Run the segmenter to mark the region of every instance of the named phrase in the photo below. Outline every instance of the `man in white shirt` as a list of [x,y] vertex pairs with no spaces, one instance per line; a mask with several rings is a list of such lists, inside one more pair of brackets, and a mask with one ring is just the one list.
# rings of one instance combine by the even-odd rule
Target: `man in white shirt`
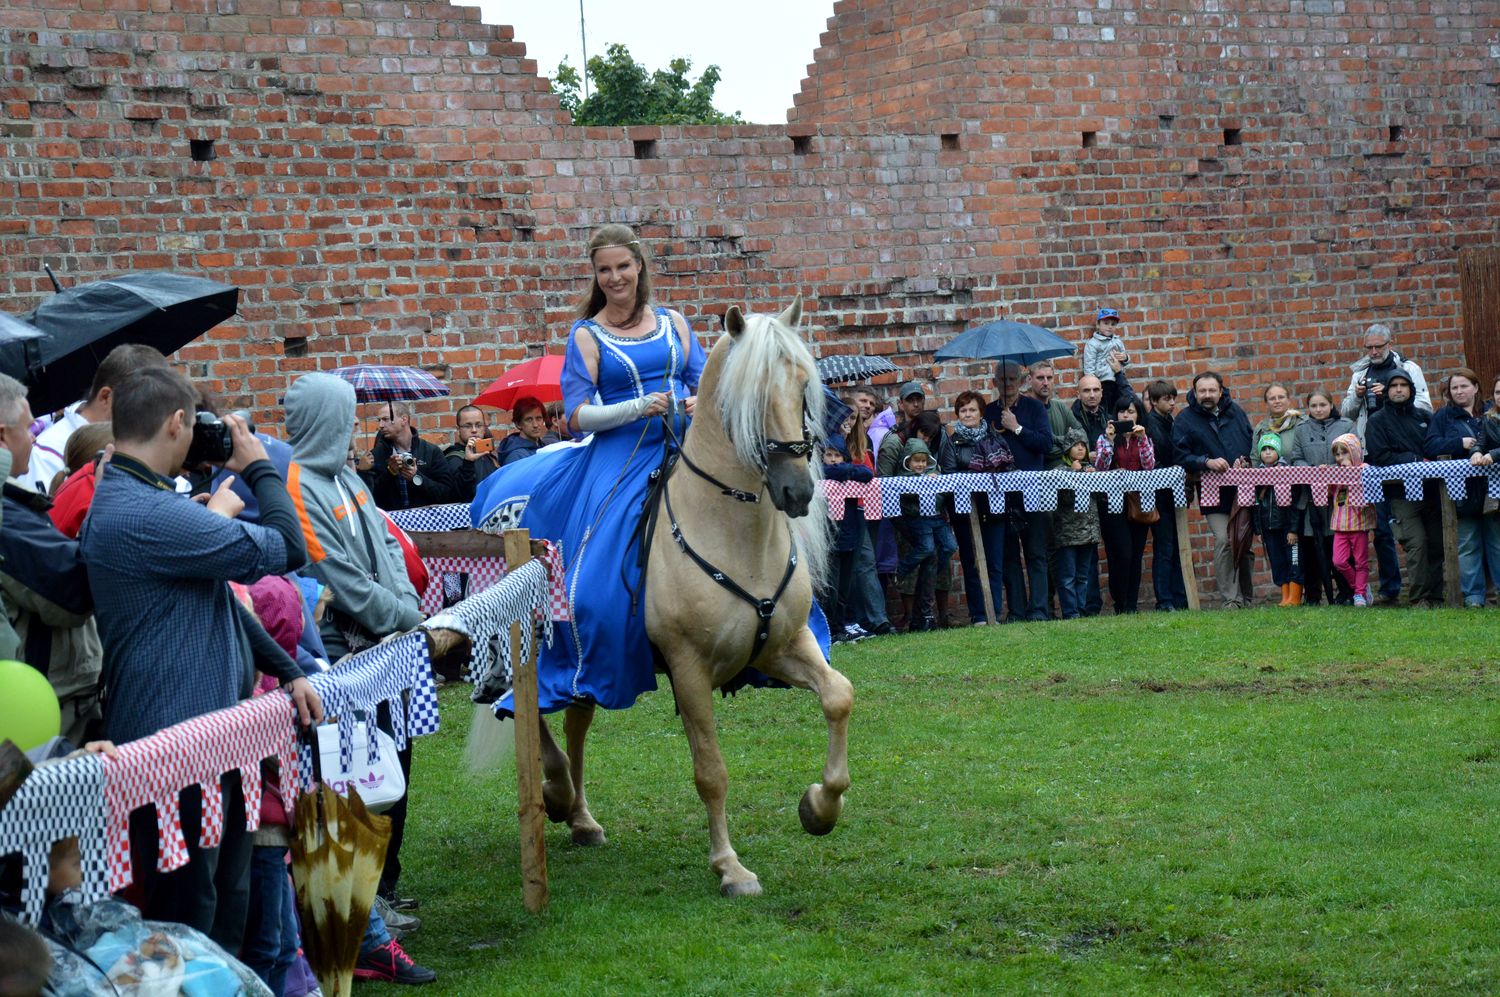
[[111,420],[114,387],[129,374],[140,368],[153,365],[166,365],[166,358],[153,347],[137,344],[123,344],[110,351],[98,367],[86,398],[64,410],[63,415],[36,438],[25,479],[39,494],[50,495],[53,480],[57,473],[66,469],[65,453],[68,440],[77,428],[92,423]]

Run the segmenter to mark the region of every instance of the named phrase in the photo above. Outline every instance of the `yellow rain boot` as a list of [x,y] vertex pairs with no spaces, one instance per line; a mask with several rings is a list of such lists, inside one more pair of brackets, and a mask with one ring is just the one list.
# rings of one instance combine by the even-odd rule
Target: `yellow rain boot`
[[1278,606],[1284,607],[1290,605],[1289,584],[1282,584],[1280,587],[1282,595],[1282,598]]
[[1292,582],[1287,586],[1289,594],[1287,605],[1292,606],[1299,606],[1303,604],[1303,586],[1299,583]]

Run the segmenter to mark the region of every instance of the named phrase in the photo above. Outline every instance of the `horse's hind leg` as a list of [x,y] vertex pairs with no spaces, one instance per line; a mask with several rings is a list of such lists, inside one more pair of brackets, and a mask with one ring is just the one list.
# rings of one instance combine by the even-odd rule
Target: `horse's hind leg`
[[779,661],[757,665],[761,670],[792,685],[814,691],[819,697],[828,727],[829,743],[821,782],[811,784],[799,804],[799,817],[804,828],[809,834],[824,835],[833,829],[841,813],[843,796],[850,784],[847,761],[847,726],[853,700],[853,686],[842,674],[831,668],[825,660],[810,630],[804,628]]
[[546,717],[539,717],[541,760],[544,777],[543,788],[544,809],[550,822],[557,823],[567,821],[573,809],[576,794],[567,757],[554,740]]
[[564,722],[568,765],[574,795],[571,808],[566,818],[572,833],[573,844],[585,846],[603,845],[606,841],[605,831],[589,812],[585,792],[584,768],[586,736],[594,717],[595,707],[592,703],[576,703],[567,707]]
[[727,772],[718,743],[714,724],[712,690],[708,675],[696,663],[672,661],[670,665],[676,701],[690,746],[697,790],[707,809],[711,844],[710,863],[714,872],[720,876],[720,893],[727,897],[760,895],[761,887],[758,878],[741,864],[729,840],[725,810],[727,790]]

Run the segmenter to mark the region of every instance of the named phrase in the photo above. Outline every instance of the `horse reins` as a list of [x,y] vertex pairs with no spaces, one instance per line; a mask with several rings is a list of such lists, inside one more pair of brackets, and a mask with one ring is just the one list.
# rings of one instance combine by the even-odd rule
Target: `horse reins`
[[[684,441],[676,436],[667,412],[662,417],[667,438],[675,445],[675,453],[669,448],[662,465],[652,473],[653,486],[660,490],[661,504],[665,507],[673,540],[686,555],[714,581],[754,610],[759,620],[751,652],[746,662],[746,668],[758,658],[769,638],[770,623],[798,565],[798,547],[788,524],[789,549],[787,566],[775,593],[768,599],[758,599],[699,553],[688,543],[672,508],[667,482],[679,458],[694,473],[720,490],[721,494],[743,503],[758,503],[767,483],[763,477],[761,490],[753,493],[727,485],[697,466],[685,453]],[[765,440],[762,469],[767,468],[770,456],[781,455],[811,459],[815,444],[805,428],[805,417],[803,439],[799,441]],[[657,504],[652,503],[647,519],[640,550],[643,576],[645,571],[644,563],[655,528]]]

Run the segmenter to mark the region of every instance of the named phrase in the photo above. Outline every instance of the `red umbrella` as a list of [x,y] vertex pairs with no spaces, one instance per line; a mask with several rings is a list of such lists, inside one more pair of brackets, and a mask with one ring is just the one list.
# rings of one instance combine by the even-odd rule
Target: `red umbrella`
[[474,401],[474,405],[504,409],[512,409],[518,400],[529,397],[543,403],[562,400],[561,377],[564,365],[564,357],[560,355],[545,355],[515,366],[486,388]]

